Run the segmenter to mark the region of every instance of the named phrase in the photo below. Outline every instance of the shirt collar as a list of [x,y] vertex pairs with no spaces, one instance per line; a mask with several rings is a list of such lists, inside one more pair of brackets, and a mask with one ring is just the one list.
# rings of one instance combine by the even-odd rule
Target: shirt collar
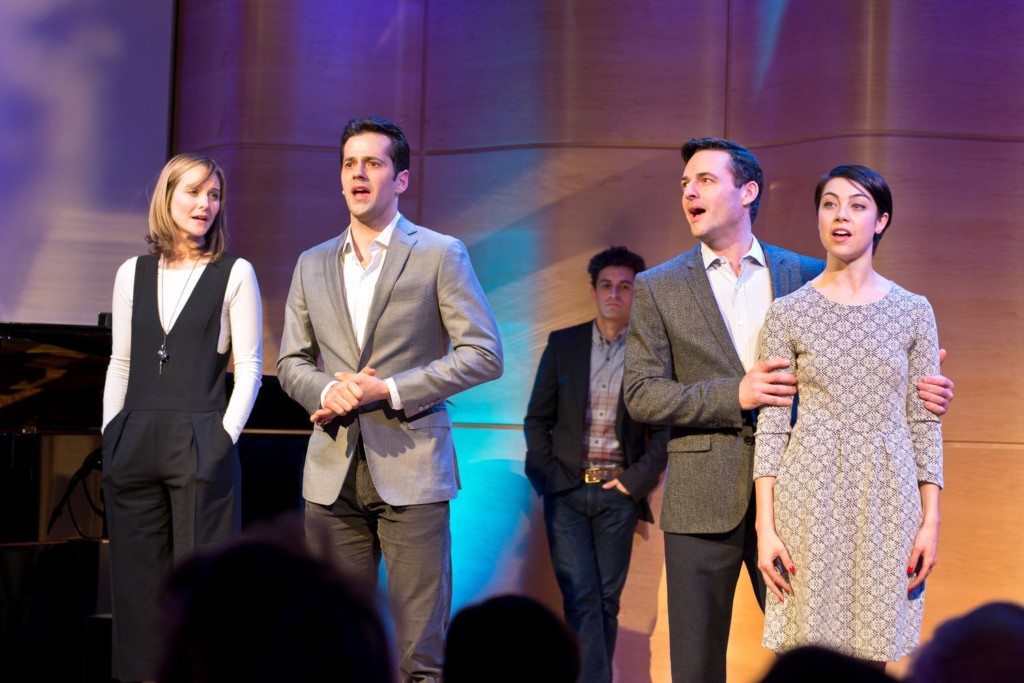
[[[388,246],[399,221],[402,217],[401,212],[396,212],[396,214],[386,227],[385,227],[371,243],[378,243],[384,247]],[[342,253],[347,254],[353,250],[352,241],[351,225],[346,231],[345,241],[342,248]]]
[[602,350],[609,347],[614,347],[618,345],[624,344],[629,329],[628,325],[615,337],[609,342],[600,330],[595,319],[592,325],[592,341],[593,345]]
[[[762,246],[756,238],[752,236],[752,243],[750,248],[741,260],[749,260],[758,265],[765,266],[766,262]],[[700,245],[702,258],[706,270],[720,263],[724,263],[725,259],[717,255],[705,244],[702,241]]]

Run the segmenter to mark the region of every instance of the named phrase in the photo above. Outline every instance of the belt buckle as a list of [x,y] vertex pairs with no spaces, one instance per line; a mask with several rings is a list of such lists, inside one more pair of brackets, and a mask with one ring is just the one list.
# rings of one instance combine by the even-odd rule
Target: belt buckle
[[602,476],[602,472],[600,467],[592,467],[584,470],[584,475],[583,479],[586,484],[600,483],[604,480]]

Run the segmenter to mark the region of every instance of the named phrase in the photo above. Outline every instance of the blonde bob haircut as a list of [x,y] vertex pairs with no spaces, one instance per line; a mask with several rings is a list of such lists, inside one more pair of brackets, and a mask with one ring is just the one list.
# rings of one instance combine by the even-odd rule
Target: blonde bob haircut
[[223,169],[212,159],[204,155],[195,153],[184,153],[175,156],[168,161],[159,175],[150,204],[149,219],[149,234],[146,239],[150,246],[150,253],[172,261],[177,255],[177,248],[182,240],[181,232],[172,218],[170,207],[172,195],[183,175],[197,166],[203,166],[208,171],[199,184],[206,182],[215,173],[220,183],[220,208],[205,236],[203,252],[213,263],[222,256],[227,246],[226,181]]

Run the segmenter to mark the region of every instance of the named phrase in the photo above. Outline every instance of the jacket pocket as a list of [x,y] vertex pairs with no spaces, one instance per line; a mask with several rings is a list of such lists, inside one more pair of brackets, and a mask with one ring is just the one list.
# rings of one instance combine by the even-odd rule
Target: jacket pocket
[[670,440],[668,446],[668,452],[705,452],[711,449],[711,434],[688,434],[675,437]]
[[442,403],[422,414],[418,415],[407,423],[410,429],[440,428],[451,429],[451,421],[447,410]]

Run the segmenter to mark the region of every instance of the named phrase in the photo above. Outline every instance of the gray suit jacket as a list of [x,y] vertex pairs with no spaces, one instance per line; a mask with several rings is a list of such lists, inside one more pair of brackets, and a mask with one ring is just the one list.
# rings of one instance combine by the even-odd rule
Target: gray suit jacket
[[[634,420],[670,426],[667,470],[660,524],[663,530],[673,533],[725,533],[737,527],[751,500],[754,445],[753,414],[739,409],[738,386],[745,373],[711,289],[699,246],[636,276],[623,380],[627,407]],[[825,263],[762,243],[775,297],[787,295],[821,272]]]
[[[356,372],[369,364],[381,378],[393,377],[404,409],[396,411],[385,401],[367,405],[322,427],[315,426],[308,445],[303,478],[304,499],[326,505],[336,501],[361,435],[372,479],[383,501],[395,506],[446,501],[458,495],[459,479],[446,398],[475,385],[500,377],[504,368],[498,327],[464,246],[458,239],[423,228],[401,218],[393,234],[372,300],[362,351],[358,347],[346,303],[341,255],[346,233],[304,252],[298,260],[288,296],[278,373],[283,390],[311,413],[320,407],[321,393],[339,371]],[[323,370],[316,364],[322,356]]]

